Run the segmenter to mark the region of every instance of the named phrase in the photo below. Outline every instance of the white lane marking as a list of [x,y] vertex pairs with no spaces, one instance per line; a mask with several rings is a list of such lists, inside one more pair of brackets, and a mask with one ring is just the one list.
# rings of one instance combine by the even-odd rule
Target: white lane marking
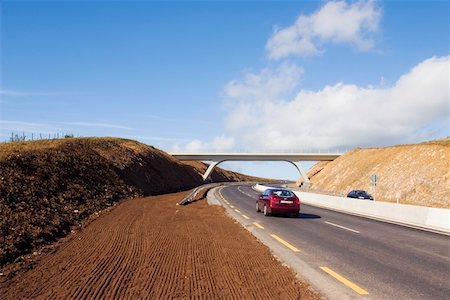
[[225,201],[226,201],[226,200],[222,194],[222,191],[223,187],[222,187],[218,189],[219,196]]
[[325,223],[330,225],[333,226],[343,229],[359,234],[361,232],[353,229],[351,229],[347,227],[343,226],[333,223],[325,221]]

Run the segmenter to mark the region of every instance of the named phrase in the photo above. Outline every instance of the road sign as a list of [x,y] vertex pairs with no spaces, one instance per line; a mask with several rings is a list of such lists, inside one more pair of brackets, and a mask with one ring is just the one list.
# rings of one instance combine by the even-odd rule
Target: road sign
[[371,181],[373,186],[376,186],[377,182],[377,176],[376,174],[372,174],[371,177]]

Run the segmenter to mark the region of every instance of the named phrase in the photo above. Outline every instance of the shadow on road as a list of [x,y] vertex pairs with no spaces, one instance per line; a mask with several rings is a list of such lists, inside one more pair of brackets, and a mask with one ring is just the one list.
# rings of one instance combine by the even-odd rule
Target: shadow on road
[[[314,214],[310,214],[300,213],[300,215],[294,219],[320,219],[321,217],[321,216]],[[276,217],[285,218],[294,218],[294,217],[290,215],[278,214],[273,214],[272,216]]]
[[299,218],[302,219],[317,219],[321,218],[321,216],[314,214],[310,214],[300,213]]

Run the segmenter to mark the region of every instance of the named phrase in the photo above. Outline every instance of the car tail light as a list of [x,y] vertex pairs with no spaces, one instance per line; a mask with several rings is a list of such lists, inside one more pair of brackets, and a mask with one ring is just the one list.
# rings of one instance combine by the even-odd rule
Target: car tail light
[[272,195],[270,198],[270,204],[273,204],[278,203],[281,198],[275,195]]

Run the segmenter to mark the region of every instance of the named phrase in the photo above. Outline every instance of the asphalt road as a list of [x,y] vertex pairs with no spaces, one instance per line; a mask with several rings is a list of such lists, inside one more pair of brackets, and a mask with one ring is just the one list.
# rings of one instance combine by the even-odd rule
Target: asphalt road
[[266,217],[255,211],[256,199],[259,193],[253,190],[250,185],[233,185],[221,188],[220,193],[223,198],[227,209],[236,211],[248,221],[256,223],[261,230],[280,238],[279,242],[294,252],[296,256],[311,267],[343,285],[357,298],[386,299],[450,299],[450,240],[449,236],[378,221],[302,204],[300,218],[277,216]]

